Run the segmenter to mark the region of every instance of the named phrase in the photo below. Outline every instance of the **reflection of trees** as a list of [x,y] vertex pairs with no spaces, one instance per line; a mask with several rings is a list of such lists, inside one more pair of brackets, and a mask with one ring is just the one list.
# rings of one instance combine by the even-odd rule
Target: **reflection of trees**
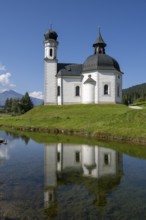
[[30,138],[24,135],[20,135],[20,133],[14,132],[16,133],[6,131],[7,136],[8,136],[14,140],[20,139],[24,141],[26,145],[29,143]]
[[55,217],[57,216],[58,208],[57,202],[53,202],[50,206],[49,208],[45,208],[44,211],[45,216],[49,217],[48,218],[48,220],[50,220]]
[[89,192],[91,192],[94,196],[95,194],[95,199],[94,203],[100,212],[102,212],[106,206],[107,202],[107,198],[106,198],[108,194],[109,193],[115,190],[116,188],[120,183],[122,175],[122,172],[118,172],[120,173],[116,175],[113,175],[103,176],[98,179],[94,179],[90,177],[82,177],[82,174],[78,172],[73,172],[75,173],[62,173],[62,175],[61,179],[58,180],[58,185],[65,185],[69,183],[76,184],[83,184]]
[[[115,190],[116,188],[120,183],[121,178],[122,174],[123,173],[121,173],[116,176],[111,176],[107,177],[109,176],[101,177],[97,182],[97,187],[96,185],[97,190],[95,190],[96,197],[95,204],[99,211],[99,212],[103,212],[105,207],[106,207],[107,202],[107,198],[106,198],[108,194],[109,193]],[[94,192],[93,188],[92,189]]]
[[[96,207],[99,212],[99,213],[103,213],[107,204],[107,198],[108,194],[115,190],[116,188],[120,183],[122,175],[122,171],[121,173],[120,171],[118,175],[111,175],[101,177],[98,179],[97,179],[90,177],[84,177],[82,176],[82,172],[74,171],[71,172],[62,172],[60,175],[60,172],[57,179],[58,185],[58,186],[62,186],[64,185],[71,184],[84,185],[88,192],[91,193],[92,193],[94,199],[93,203]],[[53,201],[49,207],[45,209],[45,215],[49,217],[51,219],[56,216],[59,210],[59,208],[57,204],[57,200]],[[54,194],[57,189],[56,188],[58,187],[54,188]]]

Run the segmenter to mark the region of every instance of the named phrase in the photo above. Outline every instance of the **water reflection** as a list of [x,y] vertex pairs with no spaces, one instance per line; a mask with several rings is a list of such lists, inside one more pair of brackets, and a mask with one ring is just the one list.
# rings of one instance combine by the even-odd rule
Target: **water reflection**
[[6,132],[1,131],[0,134],[1,132],[1,136],[3,136],[3,139],[1,139],[6,141],[4,143],[0,143],[0,166],[3,165],[6,160],[10,159],[10,149],[15,147],[16,144],[15,141],[17,142],[17,140],[24,141],[24,142],[26,146],[29,142],[30,138],[29,138],[24,135],[20,136],[20,135],[16,133]]
[[[120,150],[123,149],[127,153],[121,154],[111,149],[99,146],[90,146],[86,144],[70,144],[74,140],[66,138],[61,139],[57,136],[49,137],[49,141],[54,142],[44,146],[43,141],[48,141],[44,134],[40,143],[26,137],[21,138],[21,136],[3,132],[0,132],[0,138],[7,140],[8,145],[0,145],[0,160],[3,164],[0,168],[0,219],[17,219],[28,220],[32,219],[39,220],[53,219],[57,220],[66,219],[73,220],[78,219],[110,219],[114,220],[121,219],[146,219],[146,187],[145,189],[146,177],[145,173],[146,167],[146,159],[145,147],[141,147],[129,146],[124,144],[121,149],[119,145],[111,143],[106,145]],[[61,144],[65,140],[69,144]],[[39,141],[38,134],[35,135]],[[73,143],[77,143],[76,139]],[[57,140],[60,143],[56,144]]]
[[6,145],[0,144],[0,165],[2,165],[6,159],[9,159],[8,147],[7,149]]
[[[47,211],[48,215],[56,215],[59,209],[58,205],[63,208],[63,203],[67,205],[64,209],[67,209],[68,204],[71,203],[71,207],[72,211],[77,201],[72,201],[77,198],[80,193],[79,191],[82,190],[82,185],[84,185],[87,192],[92,194],[91,200],[99,211],[102,211],[107,202],[106,199],[107,194],[117,187],[120,182],[122,174],[122,154],[110,149],[97,146],[82,145],[66,144],[59,143],[57,144],[46,144],[45,147],[44,161],[45,177],[44,205]],[[68,194],[63,192],[65,189],[59,186],[69,185],[72,187],[68,192]],[[60,198],[66,195],[66,198],[63,199],[69,201],[66,203]],[[89,194],[86,199],[90,200]],[[81,197],[86,192],[82,193]],[[72,202],[70,202],[71,198]],[[71,212],[71,210],[68,211]]]

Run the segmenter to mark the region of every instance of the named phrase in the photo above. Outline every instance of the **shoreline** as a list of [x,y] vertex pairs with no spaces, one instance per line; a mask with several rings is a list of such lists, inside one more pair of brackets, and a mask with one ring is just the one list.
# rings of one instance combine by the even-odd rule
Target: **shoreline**
[[52,134],[56,134],[69,135],[76,136],[93,138],[100,141],[102,140],[105,141],[114,141],[122,143],[129,143],[134,144],[145,145],[146,143],[146,138],[139,137],[135,138],[126,136],[121,136],[113,135],[109,133],[97,132],[95,133],[87,132],[79,130],[67,129],[49,128],[36,127],[36,128],[29,126],[30,127],[26,126],[21,127],[19,126],[4,126],[2,125],[0,126],[1,130],[9,129],[13,131],[15,130],[16,131],[33,132],[38,132]]

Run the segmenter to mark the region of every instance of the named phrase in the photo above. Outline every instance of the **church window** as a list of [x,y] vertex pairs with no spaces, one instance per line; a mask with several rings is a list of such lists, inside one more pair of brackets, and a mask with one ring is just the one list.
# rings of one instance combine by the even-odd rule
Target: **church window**
[[80,96],[80,88],[81,87],[77,86],[75,88],[75,96]]
[[49,201],[52,201],[53,197],[51,193],[49,195]]
[[80,153],[81,152],[77,151],[75,153],[75,160],[78,164],[80,161]]
[[104,95],[108,95],[109,93],[109,87],[106,83],[104,86]]
[[104,165],[110,165],[111,155],[109,154],[104,154]]
[[60,96],[60,86],[58,86],[57,89],[57,96]]
[[57,162],[60,162],[60,152],[57,152]]
[[52,47],[50,50],[50,57],[52,57],[53,53]]

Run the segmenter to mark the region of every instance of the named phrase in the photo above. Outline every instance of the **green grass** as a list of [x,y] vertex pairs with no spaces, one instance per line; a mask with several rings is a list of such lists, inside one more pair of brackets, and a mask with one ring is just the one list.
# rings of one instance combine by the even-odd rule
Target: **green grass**
[[55,128],[59,129],[68,130],[79,131],[85,134],[88,134],[96,137],[97,134],[121,137],[125,137],[133,139],[146,139],[146,110],[145,108],[141,110],[131,109],[124,105],[112,104],[105,104],[101,105],[75,105],[53,106],[37,106],[32,110],[23,115],[19,116],[8,116],[0,115],[0,125],[2,126],[25,127],[55,129]]

